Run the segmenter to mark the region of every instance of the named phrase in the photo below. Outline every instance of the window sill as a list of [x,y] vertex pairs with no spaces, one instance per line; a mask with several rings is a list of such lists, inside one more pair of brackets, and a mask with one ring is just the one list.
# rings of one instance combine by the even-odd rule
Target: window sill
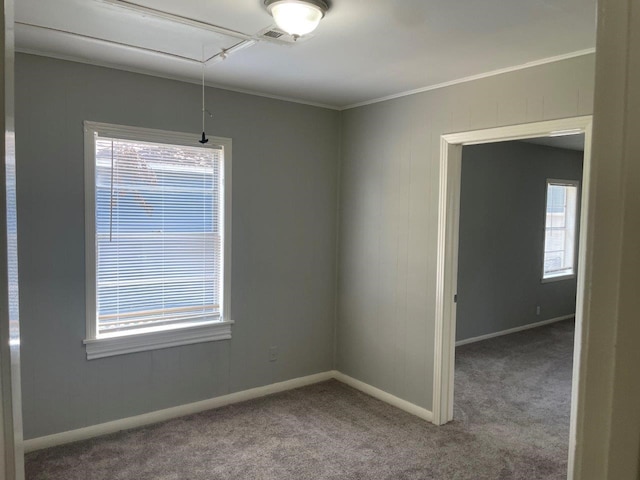
[[576,278],[576,274],[567,274],[569,275],[564,275],[554,276],[541,279],[541,283],[549,283],[558,281],[574,279]]
[[229,339],[231,338],[231,328],[232,320],[188,327],[151,332],[84,340],[88,360],[124,354],[205,342]]

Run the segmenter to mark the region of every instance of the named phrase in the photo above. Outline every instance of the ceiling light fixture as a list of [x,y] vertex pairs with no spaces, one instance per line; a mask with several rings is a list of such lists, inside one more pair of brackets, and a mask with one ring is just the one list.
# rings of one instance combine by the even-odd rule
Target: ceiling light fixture
[[264,4],[273,17],[278,27],[296,39],[313,31],[317,26],[329,8],[329,5],[323,0],[264,0]]

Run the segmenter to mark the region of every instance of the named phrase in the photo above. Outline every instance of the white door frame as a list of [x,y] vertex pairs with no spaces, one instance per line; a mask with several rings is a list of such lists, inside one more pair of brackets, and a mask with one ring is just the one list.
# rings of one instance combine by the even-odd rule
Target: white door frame
[[24,459],[22,439],[22,413],[20,375],[20,334],[18,312],[17,242],[16,235],[8,235],[8,232],[16,232],[15,174],[14,67],[14,0],[4,0],[0,13],[0,46],[3,56],[0,62],[0,129],[4,138],[0,142],[0,479],[13,480],[24,480]]
[[577,281],[576,323],[571,412],[571,427],[569,451],[569,479],[573,478],[573,464],[575,449],[579,369],[584,343],[582,324],[582,315],[585,298],[585,265],[588,247],[586,243],[588,227],[587,223],[588,201],[590,181],[592,116],[576,117],[443,135],[441,141],[437,262],[434,377],[433,392],[433,424],[442,425],[453,419],[454,361],[455,350],[456,306],[454,299],[457,289],[459,211],[461,184],[462,146],[574,133],[585,133],[585,142],[581,199],[581,211]]

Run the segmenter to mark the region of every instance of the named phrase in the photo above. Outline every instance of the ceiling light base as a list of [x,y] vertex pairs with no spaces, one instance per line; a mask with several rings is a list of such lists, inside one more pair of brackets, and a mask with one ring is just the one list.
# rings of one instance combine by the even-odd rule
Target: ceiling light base
[[289,34],[295,39],[312,32],[317,26],[329,8],[328,3],[323,0],[264,0],[264,4],[273,17],[278,27]]

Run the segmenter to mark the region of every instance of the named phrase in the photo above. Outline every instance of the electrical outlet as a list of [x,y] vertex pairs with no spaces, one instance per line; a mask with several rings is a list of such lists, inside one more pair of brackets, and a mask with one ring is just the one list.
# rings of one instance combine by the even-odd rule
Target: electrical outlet
[[540,305],[537,305],[536,308],[536,315],[539,316],[541,312],[541,310]]
[[277,361],[278,357],[278,347],[276,346],[271,346],[269,349],[269,360],[270,362],[274,362]]

